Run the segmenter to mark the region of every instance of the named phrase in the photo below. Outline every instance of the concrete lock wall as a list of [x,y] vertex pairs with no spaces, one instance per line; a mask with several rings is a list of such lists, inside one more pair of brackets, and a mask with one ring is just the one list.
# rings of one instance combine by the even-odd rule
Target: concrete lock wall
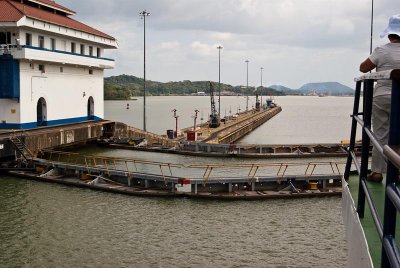
[[71,129],[58,129],[54,131],[48,131],[44,133],[32,134],[25,136],[25,144],[28,149],[35,155],[41,150],[46,149],[57,147],[61,145],[70,145],[80,143],[86,143],[88,140],[100,138],[102,135],[102,125],[84,125],[84,126]]

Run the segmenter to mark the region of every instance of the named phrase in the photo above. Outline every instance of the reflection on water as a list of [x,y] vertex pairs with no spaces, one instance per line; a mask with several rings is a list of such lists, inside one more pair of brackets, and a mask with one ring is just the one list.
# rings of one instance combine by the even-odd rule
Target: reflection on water
[[3,177],[0,181],[0,251],[0,267],[200,267],[344,267],[346,260],[346,251],[344,241],[344,230],[341,222],[339,198],[331,198],[292,200],[276,200],[245,202],[202,201],[187,199],[150,199],[125,196]]

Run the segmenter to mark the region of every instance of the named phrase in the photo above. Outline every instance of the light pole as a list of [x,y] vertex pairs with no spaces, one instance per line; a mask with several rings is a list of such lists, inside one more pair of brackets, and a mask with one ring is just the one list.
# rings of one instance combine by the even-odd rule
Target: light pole
[[[248,66],[249,60],[244,61],[246,62],[247,70],[246,68],[247,72],[247,76],[245,77],[247,77],[246,82],[246,94],[248,94]],[[246,111],[248,111],[248,99],[247,97],[246,104]]]
[[223,47],[222,46],[218,46],[217,48],[219,52],[219,75],[218,90],[219,94],[218,99],[218,114],[221,118],[220,111],[220,99],[221,95],[220,80],[220,73],[221,75],[220,71],[221,67],[220,69],[220,53],[222,48],[223,50]]
[[196,122],[197,116],[199,112],[199,110],[195,109],[194,124],[193,130],[196,131]]
[[261,89],[263,85],[263,69],[265,68],[262,67],[260,68],[261,72]]
[[175,119],[175,132],[173,136],[175,137],[173,138],[177,138],[178,136],[178,120],[179,116],[177,114],[177,109],[173,109],[172,112],[174,113],[173,116]]
[[370,36],[370,54],[372,54],[372,47],[373,31],[373,24],[374,8],[374,1],[372,0],[371,11],[371,27],[370,25],[371,30],[369,31],[371,31]]
[[261,108],[262,106],[262,96],[263,82],[263,69],[265,68],[261,67],[260,69],[261,73],[261,87],[260,92],[261,104]]
[[146,22],[146,17],[150,15],[150,13],[145,10],[139,13],[139,14],[144,23],[144,46],[144,81],[143,88],[144,86],[143,93],[143,130],[146,131],[146,26],[145,28]]

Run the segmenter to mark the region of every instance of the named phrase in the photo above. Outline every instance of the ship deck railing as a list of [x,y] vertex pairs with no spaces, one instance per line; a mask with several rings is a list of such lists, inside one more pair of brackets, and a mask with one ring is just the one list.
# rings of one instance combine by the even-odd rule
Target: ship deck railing
[[[399,180],[400,156],[400,69],[366,74],[355,79],[356,84],[353,111],[349,152],[344,175],[344,180],[349,180],[351,167],[354,166],[357,171],[358,177],[358,185],[356,210],[361,221],[365,217],[366,203],[367,203],[376,231],[380,239],[380,256],[372,260],[374,264],[383,267],[400,267],[400,252],[398,243],[395,238],[396,236],[396,223],[397,213],[400,212],[400,191],[398,187]],[[381,146],[377,140],[372,130],[371,123],[374,83],[378,80],[392,80],[390,126],[388,144]],[[377,188],[373,183],[367,182],[369,154],[369,148],[371,142],[372,144],[387,162],[387,171],[382,194],[384,199],[383,212],[377,204],[379,202],[375,193]],[[362,130],[361,163],[357,158],[354,151],[356,139],[357,128],[358,124]],[[360,113],[360,106],[361,92],[363,92],[362,105],[362,110]]]

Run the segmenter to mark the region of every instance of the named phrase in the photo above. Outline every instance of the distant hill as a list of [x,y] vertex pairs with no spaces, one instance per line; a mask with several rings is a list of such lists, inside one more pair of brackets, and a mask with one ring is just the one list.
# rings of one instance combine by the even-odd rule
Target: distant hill
[[353,94],[354,90],[351,88],[347,86],[341,84],[337,82],[323,82],[319,83],[309,83],[304,85],[300,88],[298,90],[302,92],[311,92],[315,90],[316,94],[321,93],[333,95],[338,95]]
[[272,85],[270,86],[269,87],[278,91],[286,92],[290,92],[294,90],[287,87],[280,85]]
[[307,95],[314,92],[317,94],[336,95],[351,95],[355,92],[353,89],[347,86],[341,84],[337,82],[321,82],[317,83],[308,83],[304,85],[298,89],[291,89],[287,87],[279,85],[273,85],[269,87],[276,90],[281,91],[289,95]]
[[[123,74],[125,75],[114,76],[108,77],[104,79],[104,99],[128,99],[131,97],[143,95],[143,79],[133,76]],[[175,82],[159,82],[147,80],[146,83],[146,94],[155,96],[164,95],[188,95],[195,94],[198,92],[204,92],[209,93],[209,81],[191,81],[187,80]],[[254,95],[256,90],[253,86],[248,88],[239,86],[234,86],[221,83],[221,92],[229,92],[233,94],[244,95]],[[266,95],[285,95],[283,92],[277,91],[271,88],[263,87],[258,87],[256,92]],[[219,84],[217,82],[213,82],[215,90]]]

